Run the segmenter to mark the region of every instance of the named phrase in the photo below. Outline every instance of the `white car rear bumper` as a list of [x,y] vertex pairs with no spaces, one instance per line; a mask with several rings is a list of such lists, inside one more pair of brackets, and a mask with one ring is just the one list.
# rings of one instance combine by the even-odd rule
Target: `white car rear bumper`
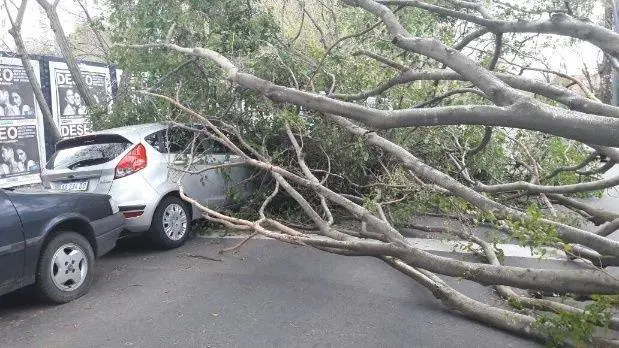
[[161,198],[157,192],[143,177],[140,173],[136,173],[123,178],[115,179],[112,184],[108,194],[112,196],[118,205],[120,211],[125,215],[126,221],[126,230],[135,233],[141,233],[146,231],[150,228],[153,216],[156,209],[157,205]]

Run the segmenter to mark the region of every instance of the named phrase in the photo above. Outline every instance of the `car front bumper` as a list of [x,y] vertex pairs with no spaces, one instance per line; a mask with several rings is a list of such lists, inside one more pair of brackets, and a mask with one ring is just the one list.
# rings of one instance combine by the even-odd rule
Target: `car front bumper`
[[96,256],[99,257],[107,253],[114,248],[119,237],[125,227],[125,219],[122,213],[118,211],[118,213],[91,222],[96,241]]

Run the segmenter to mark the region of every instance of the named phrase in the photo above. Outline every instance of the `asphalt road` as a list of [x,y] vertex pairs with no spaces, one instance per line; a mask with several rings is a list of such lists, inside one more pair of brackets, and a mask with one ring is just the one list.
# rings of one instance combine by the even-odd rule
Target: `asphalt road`
[[[366,258],[349,258],[265,240],[252,241],[237,254],[220,256],[216,250],[239,240],[219,240],[196,238],[180,249],[164,252],[150,250],[131,245],[118,248],[98,262],[92,290],[84,297],[74,302],[59,306],[48,306],[35,302],[26,291],[0,297],[0,347],[166,347],[175,345],[187,347],[378,347],[534,347],[538,345],[501,331],[469,321],[447,310],[424,288],[377,260]],[[452,281],[459,289],[487,294],[491,290],[466,282]],[[214,261],[199,256],[222,259]]]

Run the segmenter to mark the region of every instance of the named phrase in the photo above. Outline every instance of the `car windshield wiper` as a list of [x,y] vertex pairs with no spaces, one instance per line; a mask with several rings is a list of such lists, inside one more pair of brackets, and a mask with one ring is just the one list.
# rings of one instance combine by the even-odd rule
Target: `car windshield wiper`
[[105,163],[109,161],[109,159],[101,157],[102,158],[87,159],[76,162],[68,166],[67,167],[67,168],[72,169],[85,166],[98,164]]

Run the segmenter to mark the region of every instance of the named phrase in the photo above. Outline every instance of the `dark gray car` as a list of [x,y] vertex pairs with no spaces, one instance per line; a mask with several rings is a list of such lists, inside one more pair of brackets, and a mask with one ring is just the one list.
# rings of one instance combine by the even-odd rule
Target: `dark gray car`
[[119,235],[124,227],[124,219],[115,203],[106,195],[83,193],[24,193],[5,190],[0,190],[0,295],[34,283],[36,289],[43,299],[57,303],[64,303],[78,298],[87,292],[93,279],[95,258],[107,253],[115,246]]

